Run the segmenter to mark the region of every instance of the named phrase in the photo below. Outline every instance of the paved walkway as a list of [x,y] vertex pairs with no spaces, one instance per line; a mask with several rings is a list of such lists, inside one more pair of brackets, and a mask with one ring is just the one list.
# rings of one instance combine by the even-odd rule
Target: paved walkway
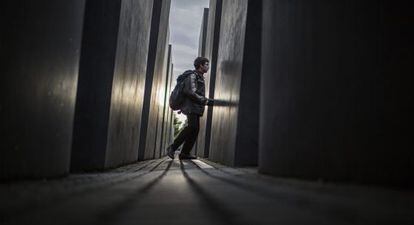
[[101,173],[75,174],[61,179],[38,181],[31,181],[0,185],[0,224],[19,224],[30,225],[51,224],[55,225],[72,224],[98,225],[121,224],[150,224],[187,225],[219,224],[258,225],[263,224],[282,225],[315,224],[320,225],[361,224],[414,225],[414,194],[410,192],[397,191],[375,188],[348,186],[280,179],[257,174],[254,169],[238,169],[225,167],[202,160],[182,161],[164,158],[142,162]]

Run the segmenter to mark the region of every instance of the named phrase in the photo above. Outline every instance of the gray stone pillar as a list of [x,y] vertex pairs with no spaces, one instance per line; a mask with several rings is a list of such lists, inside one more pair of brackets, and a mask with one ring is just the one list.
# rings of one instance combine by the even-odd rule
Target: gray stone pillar
[[203,13],[201,27],[199,37],[199,43],[198,56],[206,57],[206,40],[208,24],[209,8],[204,8]]
[[162,90],[164,86],[166,78],[166,70],[167,66],[166,61],[168,50],[168,34],[169,16],[171,0],[155,0],[154,5],[154,14],[152,18],[150,48],[148,59],[147,74],[147,80],[145,85],[144,106],[143,117],[141,127],[141,131],[138,160],[158,158],[161,154],[160,150],[161,136],[161,129],[163,106],[163,94]]
[[257,165],[258,143],[258,125],[259,103],[260,69],[261,11],[261,1],[253,0],[235,1],[237,0],[230,0],[228,1],[223,1],[218,53],[214,98],[219,101],[213,108],[209,159],[233,166],[253,165]]
[[263,18],[262,71],[260,125],[260,153],[259,168],[260,172],[280,176],[380,184],[406,186],[412,182],[413,159],[412,148],[412,110],[408,110],[414,97],[411,90],[413,67],[413,44],[414,37],[412,9],[407,1],[359,1],[355,0],[313,1],[265,0]]
[[78,74],[84,6],[85,1],[59,1],[46,0],[42,1],[4,1],[0,9],[1,26],[0,45],[0,83],[1,87],[0,118],[1,139],[0,144],[0,179],[38,178],[60,176],[67,173],[69,169],[73,122]]
[[172,46],[170,43],[168,46],[167,68],[166,77],[164,96],[163,119],[162,124],[162,139],[160,147],[160,152],[161,156],[165,154],[165,150],[170,143],[171,139],[167,136],[171,128],[172,124],[170,117],[171,110],[169,106],[169,98],[171,91],[172,72]]
[[[206,95],[210,98],[214,99],[215,83],[217,68],[217,61],[218,49],[220,30],[221,16],[222,6],[222,0],[211,0],[209,4],[209,11],[205,44],[205,57],[210,60],[210,69],[205,77],[206,89]],[[208,105],[204,115],[200,121],[201,125],[200,127],[199,142],[197,154],[201,157],[209,157],[210,140],[211,130],[211,126],[213,107],[209,106]]]
[[[199,43],[198,56],[207,57],[207,47],[206,49],[207,41],[208,30],[209,14],[209,8],[204,8],[202,21],[199,38]],[[201,157],[205,157],[207,156],[204,151],[205,151],[205,142],[206,130],[207,114],[207,110],[205,110],[204,114],[200,119],[200,128],[198,137],[195,146],[193,150],[195,154]],[[210,79],[209,73],[204,74],[205,79],[206,91],[206,96],[208,97],[208,84],[210,81],[209,77]],[[211,6],[212,2],[210,2]],[[211,66],[211,61],[210,64]]]
[[[174,128],[173,123],[174,113],[172,109],[170,108],[168,108],[168,127],[166,137],[166,142],[165,146],[172,144],[174,137]],[[174,65],[175,64],[171,63],[170,74],[170,78],[168,86],[169,87],[167,97],[167,104],[169,104],[169,95],[172,91],[174,79],[173,80],[174,72],[173,74],[174,69]],[[172,62],[172,59],[171,60]]]
[[153,1],[115,0],[88,0],[86,5],[82,47],[82,55],[80,63],[73,146],[72,147],[72,171],[100,169],[117,166],[137,160],[140,129],[148,51]]

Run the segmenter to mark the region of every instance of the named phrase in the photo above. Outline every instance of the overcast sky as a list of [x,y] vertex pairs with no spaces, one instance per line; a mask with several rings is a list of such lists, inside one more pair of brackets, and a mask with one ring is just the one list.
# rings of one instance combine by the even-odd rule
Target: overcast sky
[[209,0],[172,0],[171,2],[170,21],[169,19],[170,27],[170,42],[172,45],[172,58],[174,66],[174,76],[177,76],[186,70],[193,69],[193,60],[197,57],[198,51],[199,36],[201,27],[203,9],[208,8]]

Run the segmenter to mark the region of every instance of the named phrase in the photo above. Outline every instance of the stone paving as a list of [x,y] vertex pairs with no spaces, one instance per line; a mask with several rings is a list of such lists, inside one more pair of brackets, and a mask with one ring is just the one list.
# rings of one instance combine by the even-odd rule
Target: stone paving
[[26,225],[49,224],[97,224],[101,225],[118,224],[193,224],[197,225],[210,224],[236,224],[243,225],[270,224],[274,225],[307,224],[361,224],[414,225],[414,192],[370,187],[363,187],[315,182],[307,182],[289,179],[280,179],[258,174],[254,168],[231,168],[203,160],[182,161],[163,158],[161,159],[141,162],[112,170],[98,173],[72,174],[64,178],[49,180],[6,183],[0,184],[0,224],[22,224]]

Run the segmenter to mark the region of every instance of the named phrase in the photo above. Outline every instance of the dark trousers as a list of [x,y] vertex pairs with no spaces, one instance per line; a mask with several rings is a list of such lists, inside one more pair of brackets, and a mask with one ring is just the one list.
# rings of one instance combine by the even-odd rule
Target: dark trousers
[[199,129],[199,122],[200,116],[195,114],[191,114],[187,115],[187,121],[188,125],[183,129],[174,141],[172,145],[172,147],[175,151],[183,142],[185,144],[184,145],[181,151],[182,154],[189,154],[191,150],[194,145],[198,135]]

